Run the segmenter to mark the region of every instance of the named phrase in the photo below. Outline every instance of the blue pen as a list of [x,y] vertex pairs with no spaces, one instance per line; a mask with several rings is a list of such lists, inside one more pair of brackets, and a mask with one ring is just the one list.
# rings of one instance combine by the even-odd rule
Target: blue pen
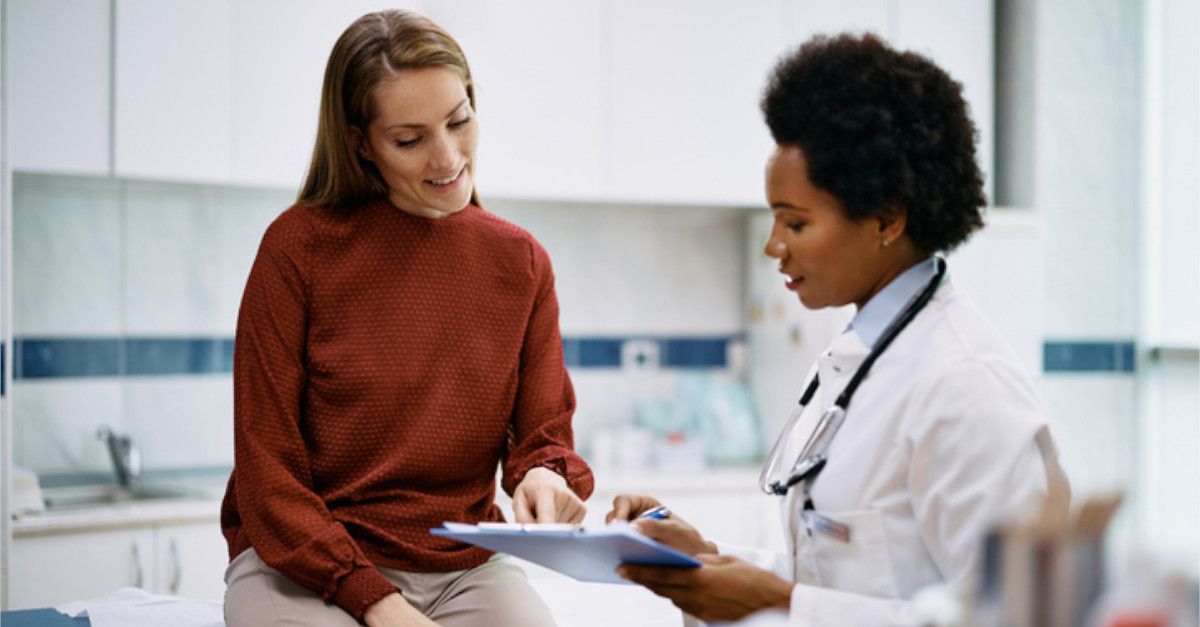
[[640,518],[664,519],[670,516],[671,513],[668,507],[660,505],[645,511],[637,517]]

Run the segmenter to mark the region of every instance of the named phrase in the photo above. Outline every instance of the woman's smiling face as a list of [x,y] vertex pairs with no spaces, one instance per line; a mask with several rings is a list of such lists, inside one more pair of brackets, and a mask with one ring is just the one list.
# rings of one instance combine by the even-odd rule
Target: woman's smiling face
[[402,71],[378,87],[375,94],[375,115],[364,131],[355,136],[359,155],[375,164],[388,188],[388,199],[396,208],[413,215],[431,218],[443,217],[460,211],[468,204],[474,187],[473,172],[476,147],[478,142],[478,126],[463,81],[453,70],[441,66]]
[[884,242],[896,240],[895,224],[886,224],[876,217],[854,222],[846,216],[842,202],[831,194],[813,184],[809,177],[806,157],[798,146],[777,146],[768,163],[766,175],[767,199],[774,217],[772,229],[765,246],[765,254],[779,261],[779,271],[787,276],[786,286],[796,293],[804,306],[811,309],[841,306],[852,303],[860,308],[877,292],[904,269],[895,269]]

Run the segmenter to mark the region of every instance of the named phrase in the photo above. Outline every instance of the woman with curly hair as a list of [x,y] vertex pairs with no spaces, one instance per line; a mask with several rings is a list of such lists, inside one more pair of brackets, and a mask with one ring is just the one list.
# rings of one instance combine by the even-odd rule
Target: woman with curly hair
[[754,619],[798,625],[917,625],[920,619],[912,598],[924,586],[962,583],[979,563],[983,539],[990,528],[1017,515],[1063,513],[1069,492],[1035,387],[1001,336],[966,294],[955,289],[938,254],[951,251],[983,225],[983,180],[975,159],[975,132],[959,84],[926,57],[893,49],[874,35],[817,37],[777,64],[761,104],[776,145],[766,170],[766,191],[774,222],[764,253],[777,260],[787,286],[808,309],[854,305],[857,314],[810,371],[802,400],[763,469],[761,488],[781,498],[788,553],[777,554],[718,546],[674,514],[661,520],[639,515],[660,503],[651,497],[618,495],[608,519],[629,519],[644,534],[698,557],[703,565],[692,569],[621,565],[622,575],[666,597],[688,613],[703,620],[737,620],[768,609]]

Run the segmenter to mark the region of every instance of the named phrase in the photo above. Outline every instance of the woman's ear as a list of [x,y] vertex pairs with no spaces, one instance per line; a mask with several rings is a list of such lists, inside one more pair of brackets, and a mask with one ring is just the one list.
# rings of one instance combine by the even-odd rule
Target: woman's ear
[[349,128],[350,136],[348,139],[352,151],[359,157],[368,161],[373,162],[366,137],[363,131],[356,126],[351,125]]

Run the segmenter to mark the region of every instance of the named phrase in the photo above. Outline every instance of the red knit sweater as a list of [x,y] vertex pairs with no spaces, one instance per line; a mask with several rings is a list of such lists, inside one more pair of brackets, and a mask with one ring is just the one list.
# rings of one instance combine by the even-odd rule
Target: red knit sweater
[[493,500],[497,465],[502,464],[504,489],[511,494],[528,469],[544,465],[560,473],[581,499],[589,497],[594,483],[589,468],[574,452],[571,422],[575,400],[563,359],[551,265],[546,252],[527,232],[473,206],[441,219],[421,219],[379,202],[346,211],[297,205],[280,215],[265,233],[246,285],[239,315],[234,358],[235,466],[222,507],[222,525],[232,558],[252,546],[265,563],[361,619],[366,607],[396,589],[375,569],[376,565],[415,572],[442,572],[478,566],[491,553],[428,533],[444,521],[477,522],[503,520]]

